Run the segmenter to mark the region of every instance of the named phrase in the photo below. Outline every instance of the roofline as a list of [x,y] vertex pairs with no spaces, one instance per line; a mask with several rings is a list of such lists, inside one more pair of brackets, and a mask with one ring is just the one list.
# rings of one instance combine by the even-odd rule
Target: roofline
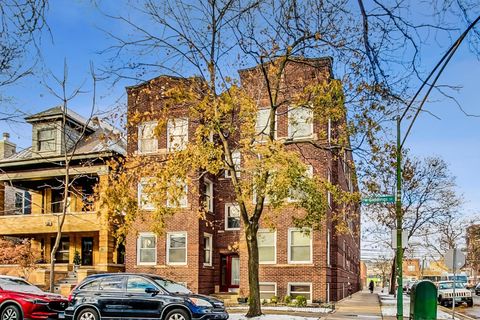
[[[333,63],[333,57],[329,56],[320,57],[314,58],[298,56],[291,56],[290,58],[289,56],[289,61],[295,62],[308,61],[316,62],[321,61],[327,61],[329,64],[330,68],[332,67]],[[240,69],[236,72],[241,73],[249,71],[254,70],[263,64],[256,64],[258,65],[252,67],[241,69]],[[271,61],[267,62],[264,62],[263,65],[266,65],[271,63]],[[277,59],[281,58],[280,55]]]
[[[15,166],[25,165],[41,163],[45,163],[57,161],[64,161],[66,156],[62,155],[60,156],[39,158],[19,159],[8,161],[0,161],[0,168],[10,167]],[[112,157],[116,155],[123,155],[115,151],[109,150],[111,151],[107,151],[90,153],[74,154],[70,160],[78,160],[90,158],[101,157]]]
[[[63,116],[63,114],[61,113],[56,113],[58,114],[53,114],[46,116],[39,116],[35,115],[29,116],[24,118],[27,123],[32,123],[42,121],[46,121],[54,119],[56,119]],[[91,131],[93,132],[95,131],[95,127],[90,124],[91,121],[86,120],[86,123],[83,123],[77,119],[76,119],[67,113],[66,116],[67,119],[77,124],[78,125],[83,126],[87,128]]]
[[154,80],[162,78],[165,78],[177,80],[188,80],[193,79],[204,80],[204,78],[199,76],[186,77],[176,76],[164,74],[158,76],[142,82],[138,84],[129,86],[126,86],[125,89],[128,90],[136,89],[146,85]]

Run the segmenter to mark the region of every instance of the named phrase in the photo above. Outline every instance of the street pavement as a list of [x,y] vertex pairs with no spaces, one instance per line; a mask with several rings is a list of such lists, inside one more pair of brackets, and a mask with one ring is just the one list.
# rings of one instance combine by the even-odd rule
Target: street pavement
[[465,306],[461,306],[456,308],[457,311],[474,319],[480,319],[480,297],[475,295],[473,297],[474,302],[474,306],[471,308],[469,308]]

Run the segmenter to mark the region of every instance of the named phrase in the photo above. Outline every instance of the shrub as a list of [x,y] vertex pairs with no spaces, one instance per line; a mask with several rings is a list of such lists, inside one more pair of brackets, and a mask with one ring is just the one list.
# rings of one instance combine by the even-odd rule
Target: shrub
[[295,299],[295,305],[298,307],[303,307],[307,306],[307,301],[306,297],[302,296],[297,296]]
[[277,304],[279,299],[278,298],[277,296],[273,296],[270,298],[270,302],[274,304]]
[[292,300],[290,295],[289,297],[288,295],[284,297],[283,302],[286,304],[290,304]]

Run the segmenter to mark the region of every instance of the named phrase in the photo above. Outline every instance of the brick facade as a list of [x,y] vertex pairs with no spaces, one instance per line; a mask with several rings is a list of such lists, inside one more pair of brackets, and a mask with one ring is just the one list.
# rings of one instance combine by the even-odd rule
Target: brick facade
[[[222,173],[215,177],[207,177],[214,185],[214,212],[201,220],[196,213],[201,202],[201,198],[199,185],[189,188],[188,207],[168,219],[165,233],[183,231],[187,232],[187,264],[180,266],[168,265],[166,260],[167,244],[166,235],[156,235],[156,265],[138,265],[137,260],[137,245],[138,234],[142,232],[152,232],[151,223],[147,220],[138,220],[126,240],[126,272],[144,272],[155,273],[187,284],[189,288],[195,292],[209,294],[220,291],[223,273],[221,260],[229,255],[238,255],[240,262],[240,275],[239,290],[242,297],[248,294],[247,248],[242,230],[225,230],[225,216],[226,204],[234,202],[234,195],[230,180]],[[288,260],[288,241],[289,229],[293,227],[292,217],[301,215],[302,211],[292,206],[285,209],[274,217],[276,229],[276,264],[261,264],[259,270],[260,282],[276,283],[276,296],[283,297],[288,294],[288,283],[310,283],[312,300],[333,301],[342,299],[348,292],[348,282],[356,292],[360,287],[360,246],[359,231],[360,219],[358,207],[347,209],[347,214],[352,221],[347,232],[337,232],[338,219],[330,213],[338,209],[333,202],[331,208],[327,214],[322,228],[311,232],[312,241],[311,264],[291,264]],[[134,155],[137,151],[138,123],[158,119],[163,107],[158,98],[166,90],[183,82],[200,80],[161,76],[141,85],[128,88],[128,139],[127,152]],[[277,138],[282,139],[288,137],[288,98],[312,82],[325,80],[331,78],[331,60],[326,58],[297,61],[289,63],[286,68],[281,91],[282,106],[279,111],[277,131]],[[288,147],[300,151],[306,162],[312,165],[315,175],[326,179],[329,171],[333,183],[339,185],[345,190],[349,188],[349,181],[344,172],[343,156],[336,153],[335,149],[322,149],[306,143]],[[258,89],[263,87],[260,69],[256,68],[240,71],[241,84],[260,106],[268,106],[266,91]],[[204,256],[203,239],[204,233],[212,234],[213,238],[213,266],[204,266]],[[327,124],[324,118],[314,122],[314,140],[323,139]],[[170,107],[168,117],[173,118],[187,115],[186,105],[175,108]],[[166,153],[166,132],[158,134],[158,154]],[[327,238],[330,234],[330,264],[327,266]],[[195,125],[194,121],[189,121],[189,137],[193,136]],[[347,153],[348,161],[352,161],[351,154]]]

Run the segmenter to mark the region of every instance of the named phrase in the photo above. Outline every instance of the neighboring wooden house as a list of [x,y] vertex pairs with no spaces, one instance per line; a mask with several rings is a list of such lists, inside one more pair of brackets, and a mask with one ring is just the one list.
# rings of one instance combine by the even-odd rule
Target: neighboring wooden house
[[[105,161],[124,154],[125,144],[114,128],[100,121],[89,121],[69,109],[66,113],[62,107],[54,107],[26,118],[27,123],[32,124],[32,146],[17,152],[16,147],[9,139],[9,135],[5,132],[0,143],[0,236],[27,238],[32,240],[32,247],[38,250],[40,258],[37,270],[31,275],[30,280],[36,284],[48,286],[50,254],[57,230],[58,220],[63,208],[65,170],[65,152],[72,155],[70,174],[71,187],[68,197],[67,213],[61,242],[56,257],[56,279],[64,278],[72,270],[74,256],[76,251],[80,254],[81,262],[79,278],[95,272],[120,271],[124,269],[123,249],[116,246],[107,219],[99,214],[94,193],[97,184],[106,182],[108,169]],[[15,274],[17,270],[11,266],[2,265],[0,269],[0,273]],[[65,125],[62,119],[65,112]]]

